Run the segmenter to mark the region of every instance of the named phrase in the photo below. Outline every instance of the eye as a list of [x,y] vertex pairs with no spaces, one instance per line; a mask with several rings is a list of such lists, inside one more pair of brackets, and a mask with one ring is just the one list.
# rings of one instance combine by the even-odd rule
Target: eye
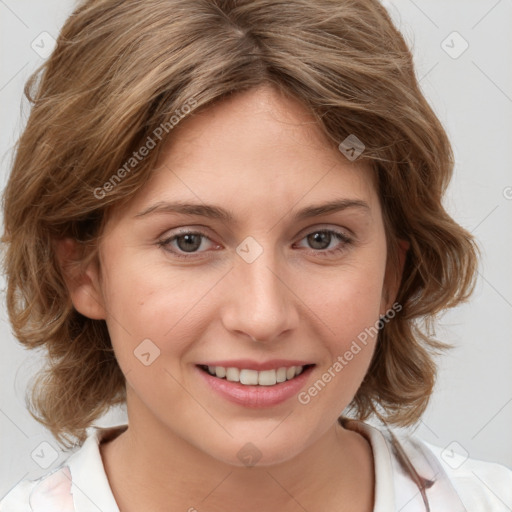
[[340,231],[328,229],[319,229],[308,234],[301,240],[305,240],[316,253],[329,256],[346,250],[348,245],[352,244],[352,239],[344,233]]
[[205,252],[199,248],[205,249],[205,244],[207,249],[209,244],[219,248],[219,246],[215,244],[203,233],[196,231],[191,231],[183,230],[178,233],[159,241],[158,245],[167,251],[178,257],[186,258],[191,257],[195,254]]
[[[199,231],[195,231],[183,229],[179,232],[158,241],[158,245],[168,252],[179,258],[192,258],[199,254],[206,252],[210,248],[218,249],[220,246],[212,241],[207,235]],[[306,241],[314,253],[326,257],[342,252],[352,243],[352,239],[343,232],[330,229],[319,229],[309,233],[302,240]]]

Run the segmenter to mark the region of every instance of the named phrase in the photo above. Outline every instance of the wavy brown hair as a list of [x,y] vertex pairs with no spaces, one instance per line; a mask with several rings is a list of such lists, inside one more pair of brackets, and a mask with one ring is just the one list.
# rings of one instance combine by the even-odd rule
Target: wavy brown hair
[[[52,56],[30,77],[24,91],[32,106],[27,125],[18,142],[4,198],[4,266],[7,279],[7,308],[16,337],[28,348],[46,347],[49,363],[34,382],[28,408],[64,445],[73,438],[84,441],[87,427],[113,405],[125,401],[125,380],[114,356],[105,322],[86,318],[74,310],[54,250],[54,241],[68,236],[82,243],[86,257],[95,257],[95,247],[110,210],[131,198],[147,181],[163,147],[174,135],[170,128],[132,172],[119,172],[137,150],[192,99],[198,111],[234,93],[269,84],[303,103],[335,146],[353,133],[365,143],[364,156],[376,170],[388,241],[390,264],[396,264],[399,238],[410,243],[397,299],[403,310],[381,329],[371,366],[350,406],[361,420],[379,409],[388,423],[405,426],[414,424],[425,409],[435,383],[434,354],[448,346],[432,338],[426,329],[437,313],[467,299],[474,286],[477,250],[474,240],[443,209],[442,198],[452,174],[453,156],[447,135],[419,89],[409,48],[377,0],[90,0],[81,3],[65,23]],[[113,175],[121,176],[111,187]]]

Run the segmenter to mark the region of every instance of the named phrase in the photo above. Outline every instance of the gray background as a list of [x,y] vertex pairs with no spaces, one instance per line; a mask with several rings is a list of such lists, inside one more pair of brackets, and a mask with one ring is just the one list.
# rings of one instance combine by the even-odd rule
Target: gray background
[[[440,374],[431,405],[415,432],[431,443],[447,448],[445,455],[458,463],[451,450],[475,458],[499,462],[512,467],[512,272],[511,268],[512,254],[512,31],[512,0],[394,0],[384,2],[413,49],[421,86],[450,135],[456,154],[456,171],[445,205],[457,221],[476,235],[483,252],[476,292],[469,303],[442,316],[437,332],[439,338],[457,346],[440,361]],[[55,38],[74,4],[70,0],[0,0],[0,110],[2,117],[0,132],[0,178],[3,189],[12,157],[11,149],[27,117],[27,106],[22,100],[23,85],[31,72],[41,63],[51,39],[44,32]],[[3,293],[0,314],[1,357],[0,369],[0,498],[22,478],[35,478],[61,463],[68,454],[59,451],[57,443],[25,410],[24,395],[28,377],[40,366],[41,354],[25,352],[16,342],[8,325]],[[123,420],[122,411],[114,411],[101,424],[112,424]]]

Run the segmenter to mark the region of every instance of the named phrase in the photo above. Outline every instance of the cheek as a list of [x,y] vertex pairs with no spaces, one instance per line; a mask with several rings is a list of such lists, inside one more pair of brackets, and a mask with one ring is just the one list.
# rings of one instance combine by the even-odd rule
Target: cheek
[[[327,332],[334,338],[341,349],[367,327],[373,325],[378,321],[381,308],[384,278],[385,274],[385,262],[376,261],[369,265],[361,261],[338,270],[327,276],[319,276],[316,280],[312,277],[303,284],[299,293],[306,298],[306,302],[317,315],[324,325]],[[315,286],[310,285],[316,282]]]
[[207,327],[208,323],[204,309],[205,298],[218,280],[218,276],[192,269],[187,272],[169,272],[169,268],[152,265],[136,259],[117,259],[116,265],[105,263],[105,275],[109,277],[104,282],[104,294],[107,307],[107,322],[111,339],[119,362],[123,370],[129,371],[135,362],[134,353],[144,340],[149,340],[156,345],[155,352],[171,354],[177,357],[188,348],[192,333],[197,338],[202,329]]
[[[298,400],[305,404],[321,394],[323,398],[318,403],[323,402],[324,406],[331,410],[338,411],[346,406],[356,392],[367,371],[376,345],[385,271],[385,258],[370,258],[364,262],[362,258],[334,274],[328,279],[317,280],[318,286],[309,288],[307,303],[318,316],[322,329],[324,345],[328,352],[328,357],[324,360],[317,379]],[[323,388],[328,388],[327,393],[323,392]]]
[[322,293],[317,293],[311,296],[311,301],[317,299],[318,310],[323,324],[323,342],[329,356],[323,359],[315,380],[297,396],[299,403],[309,408],[313,415],[325,415],[325,411],[329,411],[331,421],[345,409],[356,393],[369,367],[377,341],[383,273],[377,272],[371,276],[367,273],[363,278],[359,273],[345,274],[343,280],[336,281],[327,289],[322,286]]

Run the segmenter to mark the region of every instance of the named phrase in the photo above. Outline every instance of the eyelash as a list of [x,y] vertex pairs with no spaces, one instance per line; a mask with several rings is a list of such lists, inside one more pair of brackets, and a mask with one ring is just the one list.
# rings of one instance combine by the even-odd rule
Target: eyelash
[[[353,240],[343,232],[331,229],[318,229],[310,232],[300,239],[302,240],[313,234],[317,234],[321,233],[326,234],[331,234],[335,238],[337,238],[341,245],[333,249],[325,250],[327,249],[309,249],[312,251],[323,257],[329,257],[346,250],[348,245],[352,244]],[[196,257],[196,255],[202,253],[194,252],[188,253],[188,254],[174,250],[170,250],[168,247],[171,243],[179,238],[189,235],[199,236],[210,240],[208,236],[201,232],[197,231],[183,231],[178,233],[157,242],[158,246],[171,253],[178,258],[188,259]]]

